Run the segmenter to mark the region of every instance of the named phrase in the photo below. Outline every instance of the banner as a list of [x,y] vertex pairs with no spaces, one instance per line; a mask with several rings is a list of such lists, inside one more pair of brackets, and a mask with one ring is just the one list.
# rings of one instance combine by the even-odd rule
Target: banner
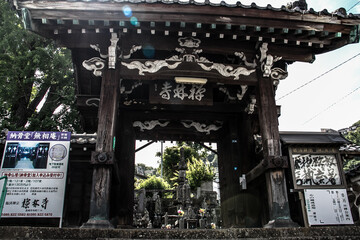
[[1,218],[11,217],[34,218],[38,217],[45,218],[62,218],[66,180],[70,145],[70,132],[17,132],[13,131],[8,133],[0,170],[0,176],[7,176],[8,180],[7,185],[7,193]]

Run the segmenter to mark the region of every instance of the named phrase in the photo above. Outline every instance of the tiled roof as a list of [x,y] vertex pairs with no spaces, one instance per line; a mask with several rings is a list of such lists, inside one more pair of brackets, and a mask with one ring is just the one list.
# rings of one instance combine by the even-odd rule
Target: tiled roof
[[340,147],[340,152],[346,152],[359,153],[360,155],[360,146],[358,146],[354,144],[347,144]]
[[[291,13],[298,12],[304,14],[311,14],[319,16],[323,15],[324,16],[335,16],[341,18],[359,19],[360,15],[351,13],[347,14],[345,9],[339,9],[333,12],[330,12],[326,9],[320,11],[316,11],[312,8],[307,10],[303,10],[297,7],[290,9],[283,5],[279,8],[273,7],[270,3],[265,6],[260,6],[255,3],[248,5],[243,4],[239,1],[232,3],[228,3],[224,1],[220,1],[215,2],[207,0],[202,1],[188,0],[128,0],[66,0],[69,2],[82,2],[89,3],[93,2],[104,3],[117,3],[140,4],[144,3],[149,4],[161,3],[159,4],[176,4],[187,5],[210,6],[219,7],[240,8],[249,9],[270,10],[280,12],[282,11]],[[35,3],[39,0],[34,0]],[[22,2],[21,0],[18,2]]]
[[286,132],[280,132],[280,137],[283,143],[288,144],[334,144],[338,145],[349,144],[349,141],[347,140],[341,135],[337,132],[333,133],[333,132]]

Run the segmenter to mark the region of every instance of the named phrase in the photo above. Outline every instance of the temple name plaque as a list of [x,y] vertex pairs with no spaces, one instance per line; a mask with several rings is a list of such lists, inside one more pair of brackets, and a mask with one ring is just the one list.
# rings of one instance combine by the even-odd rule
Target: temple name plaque
[[155,104],[168,104],[201,105],[213,105],[213,96],[212,89],[209,84],[190,84],[176,83],[173,81],[157,81],[159,82],[150,84],[150,103]]

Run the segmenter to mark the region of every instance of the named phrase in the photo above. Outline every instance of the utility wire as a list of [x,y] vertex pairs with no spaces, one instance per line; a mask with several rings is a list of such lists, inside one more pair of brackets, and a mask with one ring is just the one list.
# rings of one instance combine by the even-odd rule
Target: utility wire
[[360,89],[360,86],[358,87],[346,95],[335,102],[322,111],[317,114],[302,124],[304,125],[314,119],[320,115],[324,112],[325,112],[337,104],[342,101],[349,96],[355,92],[359,89]]
[[325,75],[339,67],[355,58],[360,55],[360,53],[357,54],[345,61],[341,63],[327,71],[316,77],[300,86],[291,91],[277,99],[275,100],[277,101],[282,99],[295,92],[311,83]]
[[353,8],[360,3],[360,1],[357,2],[357,3],[347,10],[347,12]]

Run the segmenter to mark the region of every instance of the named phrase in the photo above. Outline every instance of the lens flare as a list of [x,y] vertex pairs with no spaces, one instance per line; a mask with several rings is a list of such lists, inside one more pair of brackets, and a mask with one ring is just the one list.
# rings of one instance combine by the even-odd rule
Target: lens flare
[[125,5],[125,7],[124,5],[122,9],[123,11],[123,12],[126,17],[131,17],[132,16],[132,12],[131,8],[127,5]]
[[133,17],[130,18],[130,22],[132,25],[137,26],[139,25],[138,20],[137,18],[133,16]]
[[155,53],[155,51],[154,47],[148,44],[147,44],[143,46],[142,50],[145,57],[150,59],[154,57]]

